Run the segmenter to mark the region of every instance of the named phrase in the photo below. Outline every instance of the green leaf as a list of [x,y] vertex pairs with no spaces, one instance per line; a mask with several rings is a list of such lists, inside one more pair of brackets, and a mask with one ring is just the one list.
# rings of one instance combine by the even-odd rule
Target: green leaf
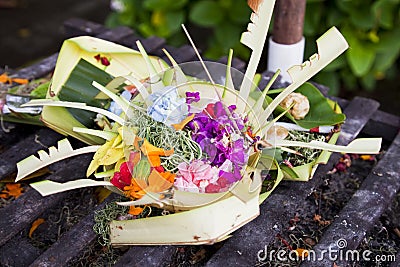
[[241,29],[238,27],[230,23],[223,23],[216,28],[215,29],[215,35],[218,43],[226,50],[233,47],[238,43],[239,43],[241,33]]
[[200,26],[207,27],[215,26],[219,24],[224,18],[225,13],[221,7],[217,2],[209,0],[204,0],[195,3],[192,8],[189,17],[190,21]]
[[[251,15],[251,10],[246,1],[235,1],[235,3],[231,5],[230,6],[227,12],[230,20],[235,23],[243,25],[243,29],[240,31],[244,31],[246,26],[249,21],[250,13]],[[235,27],[239,28],[238,24]]]
[[353,9],[349,16],[351,23],[356,27],[363,30],[369,30],[373,28],[375,24],[375,19],[369,6],[369,5],[365,4],[365,3]]
[[181,30],[181,24],[185,23],[184,22],[185,16],[184,12],[179,10],[180,11],[173,11],[167,12],[165,13],[165,17],[166,25],[168,26],[170,33],[169,35]]
[[45,98],[46,96],[46,94],[50,84],[50,80],[49,82],[44,82],[46,83],[41,84],[30,93],[30,97],[31,96],[35,98]]
[[355,36],[353,32],[351,32],[347,29],[343,33],[347,40],[351,48],[347,51],[346,56],[350,67],[355,76],[359,77],[363,76],[369,72],[375,59],[376,52],[370,45],[363,43]]
[[[328,101],[316,87],[309,83],[305,83],[295,91],[306,96],[310,103],[310,110],[304,119],[300,120],[296,120],[292,119],[294,121],[300,126],[308,129],[324,125],[333,125],[341,123],[345,121],[345,114],[338,114],[333,110]],[[287,116],[291,116],[288,113]]]
[[373,90],[376,84],[376,81],[374,77],[371,72],[371,74],[368,74],[361,78],[361,82],[364,88],[368,90],[369,91]]
[[384,72],[394,65],[396,61],[400,54],[400,49],[398,49],[394,51],[390,50],[384,52],[378,53],[377,54],[373,69],[375,71],[380,72]]
[[379,25],[386,29],[391,29],[395,20],[394,17],[395,17],[395,13],[398,8],[398,3],[392,2],[394,1],[383,0],[379,0],[373,4],[372,8],[375,18],[379,21]]
[[148,9],[149,10],[175,10],[183,8],[186,4],[187,4],[188,0],[148,0],[144,1],[143,2],[144,8]]
[[304,18],[304,35],[307,36],[312,36],[317,34],[320,28],[322,13],[321,3],[309,3],[311,4],[307,4],[305,17]]
[[329,64],[322,70],[328,72],[329,72],[337,70],[343,68],[346,64],[345,56],[341,55]]
[[[288,113],[285,114],[285,116],[298,125],[304,128],[311,129],[319,126],[328,125],[333,125],[341,123],[345,121],[345,115],[336,113],[332,108],[328,101],[316,87],[309,83],[305,83],[296,90],[296,92],[300,93],[307,97],[310,104],[310,108],[309,112],[304,119],[300,120],[296,120]],[[275,109],[280,115],[285,110],[279,106]],[[268,103],[272,102],[272,98],[266,95],[266,99]],[[252,95],[253,99],[256,95]]]
[[315,76],[314,79],[317,83],[325,85],[330,88],[329,93],[331,95],[336,95],[339,93],[340,85],[339,77],[337,73],[332,71],[322,71]]
[[[63,101],[86,103],[91,106],[103,108],[108,104],[109,100],[101,100],[95,98],[100,91],[92,85],[92,81],[96,81],[104,86],[114,78],[111,75],[91,64],[83,59],[81,59],[72,71],[64,85],[62,86],[58,96],[59,99]],[[68,109],[69,111],[79,122],[88,127],[94,126],[93,125],[96,114],[95,113],[77,109]]]

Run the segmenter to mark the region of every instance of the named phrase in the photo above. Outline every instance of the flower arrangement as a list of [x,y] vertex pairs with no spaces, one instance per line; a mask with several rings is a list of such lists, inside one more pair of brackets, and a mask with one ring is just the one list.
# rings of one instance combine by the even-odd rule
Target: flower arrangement
[[[259,203],[265,200],[282,179],[308,180],[319,163],[326,161],[330,152],[378,153],[381,139],[357,139],[346,147],[334,145],[339,133],[337,126],[344,121],[344,116],[333,102],[328,101],[309,84],[302,84],[346,49],[348,44],[334,27],[317,41],[319,52],[301,66],[296,66],[289,70],[294,80],[286,89],[269,92],[269,86],[261,91],[252,83],[265,39],[274,1],[257,1],[251,5],[255,13],[249,28],[253,30],[243,34],[242,42],[253,50],[249,65],[244,75],[230,67],[232,56],[230,52],[227,65],[200,61],[178,65],[166,50],[165,52],[172,66],[157,58],[149,56],[138,41],[139,52],[91,37],[78,37],[66,41],[62,47],[47,99],[34,100],[22,106],[43,106],[42,117],[44,123],[56,130],[73,136],[92,145],[74,150],[66,138],[60,141],[57,148],[51,147],[48,153],[41,151],[39,157],[31,156],[18,163],[18,180],[45,166],[68,157],[85,153],[95,153],[87,170],[87,176],[95,175],[96,180],[87,178],[61,183],[45,180],[30,185],[44,196],[81,187],[102,185],[126,198],[117,205],[129,207],[128,214],[124,214],[110,224],[111,243],[115,245],[134,244],[197,244],[217,242],[259,215]],[[152,206],[170,214],[138,219],[144,208]],[[326,133],[313,133],[317,128]]]

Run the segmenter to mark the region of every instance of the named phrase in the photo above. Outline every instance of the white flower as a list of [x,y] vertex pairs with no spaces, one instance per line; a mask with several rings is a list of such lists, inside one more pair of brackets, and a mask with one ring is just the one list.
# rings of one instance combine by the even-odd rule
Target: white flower
[[183,121],[187,117],[188,113],[188,109],[185,98],[179,97],[176,88],[171,86],[167,86],[161,90],[152,94],[149,96],[150,100],[153,104],[148,108],[148,115],[152,117],[156,121],[162,122],[168,125],[177,124]]

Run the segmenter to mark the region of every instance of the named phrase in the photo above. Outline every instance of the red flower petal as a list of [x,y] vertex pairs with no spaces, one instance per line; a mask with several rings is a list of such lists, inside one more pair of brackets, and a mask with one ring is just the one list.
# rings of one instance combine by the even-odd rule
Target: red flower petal
[[206,113],[207,114],[211,116],[213,118],[215,118],[214,108],[215,104],[213,103],[209,103],[205,109]]
[[218,193],[220,190],[221,189],[219,185],[211,184],[210,184],[205,188],[205,192],[208,193]]
[[164,166],[159,165],[161,166],[158,166],[154,167],[155,170],[160,173],[164,172],[166,170],[162,167]]
[[110,61],[105,57],[101,57],[100,60],[102,65],[107,66],[111,65],[110,64]]

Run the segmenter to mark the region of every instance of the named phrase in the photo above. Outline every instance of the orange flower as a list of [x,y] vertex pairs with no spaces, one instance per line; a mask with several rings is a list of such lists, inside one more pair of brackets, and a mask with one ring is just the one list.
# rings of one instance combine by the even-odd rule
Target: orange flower
[[138,215],[142,213],[143,209],[143,208],[140,207],[130,206],[129,212],[128,213],[132,215]]
[[133,178],[130,186],[124,186],[124,190],[127,196],[135,199],[139,199],[148,192],[153,192],[157,193],[162,192],[172,187],[176,175],[172,173],[168,172],[159,172],[153,169],[152,171],[147,179],[147,183],[145,180]]
[[145,139],[141,147],[141,151],[146,155],[151,166],[154,167],[160,166],[161,164],[160,156],[168,156],[173,155],[174,151],[173,149],[167,150],[165,150],[161,148],[156,147],[151,144]]

